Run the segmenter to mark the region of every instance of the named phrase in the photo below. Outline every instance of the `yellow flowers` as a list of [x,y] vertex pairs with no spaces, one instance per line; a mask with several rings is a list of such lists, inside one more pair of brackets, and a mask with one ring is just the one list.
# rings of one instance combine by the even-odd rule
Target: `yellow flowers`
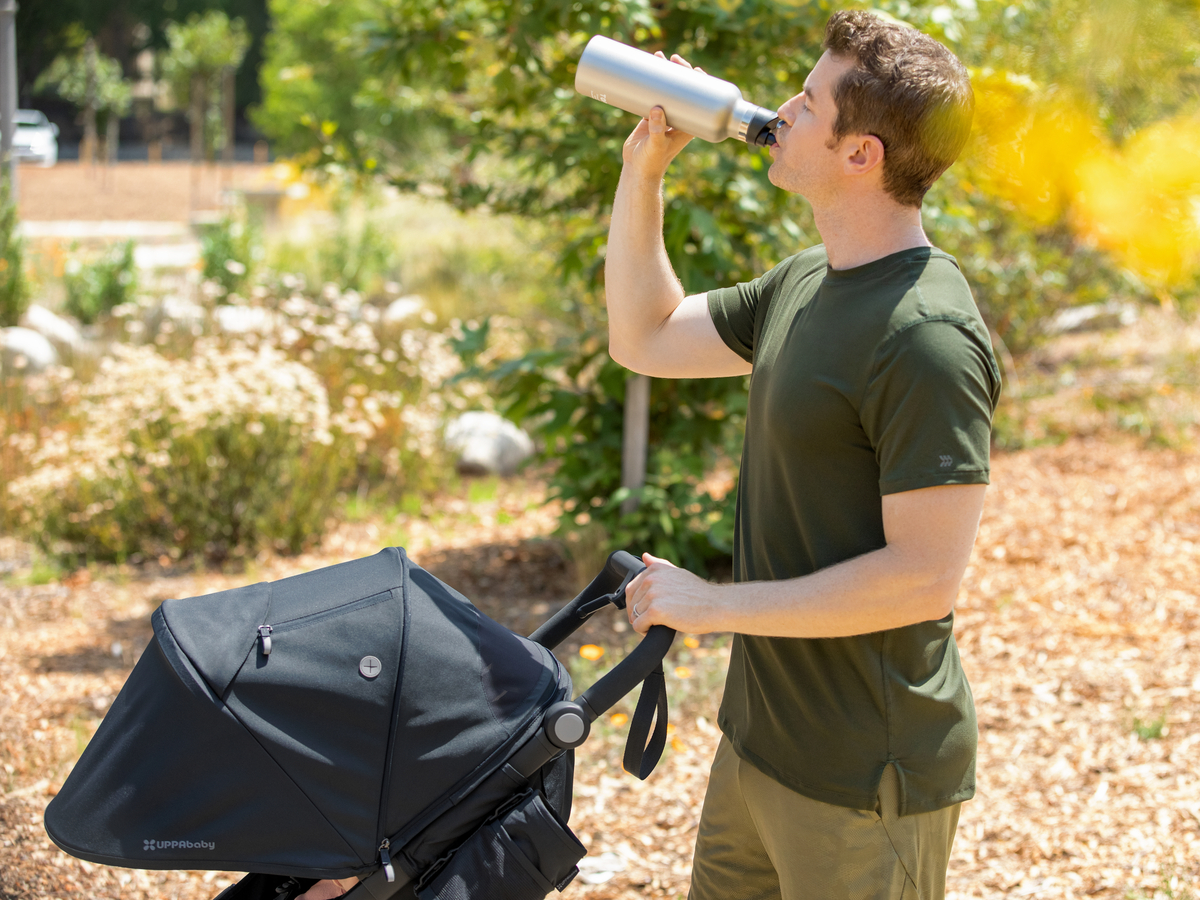
[[697,637],[689,635],[684,637],[683,642],[684,646],[690,649],[696,649],[701,645]]
[[579,648],[579,655],[583,658],[589,661],[594,662],[598,660],[603,656],[605,652],[603,648],[594,644],[585,644]]
[[610,721],[613,726],[619,728],[627,724],[629,718],[627,714],[623,713],[615,713],[610,717]]
[[1119,147],[1104,135],[1099,121],[1083,103],[1066,94],[1042,90],[1028,80],[1006,73],[977,76],[977,145],[971,173],[989,192],[1013,202],[1025,215],[1045,226],[1064,219],[1078,235],[1109,251],[1148,282],[1161,288],[1181,281],[1200,266],[1200,118],[1181,117],[1147,126]]
[[686,666],[677,666],[673,671],[677,678],[684,679],[690,678],[693,674],[692,668]]

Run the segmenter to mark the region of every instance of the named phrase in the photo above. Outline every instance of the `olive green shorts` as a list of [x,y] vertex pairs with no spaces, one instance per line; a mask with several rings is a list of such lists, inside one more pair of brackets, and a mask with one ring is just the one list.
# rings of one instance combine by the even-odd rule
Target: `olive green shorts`
[[898,779],[894,767],[887,766],[881,781],[876,809],[870,812],[831,805],[804,796],[785,787],[739,758],[723,736],[714,759],[698,832],[689,900],[944,900],[945,877],[961,804],[930,812],[900,817]]

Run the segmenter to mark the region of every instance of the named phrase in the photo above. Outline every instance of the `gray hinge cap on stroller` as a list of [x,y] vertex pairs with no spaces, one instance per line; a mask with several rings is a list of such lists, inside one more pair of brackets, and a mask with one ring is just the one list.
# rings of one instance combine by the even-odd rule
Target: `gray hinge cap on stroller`
[[662,663],[675,631],[658,625],[617,665],[573,701],[570,676],[550,651],[603,607],[625,607],[625,586],[645,566],[628,552],[615,552],[589,586],[525,639],[477,611],[465,597],[409,560],[402,548],[388,548],[373,556],[290,577],[189,599],[166,600],[151,618],[155,635],[45,816],[46,832],[63,851],[90,862],[138,868],[249,871],[219,900],[290,900],[320,879],[359,877],[347,900],[535,900],[570,883],[586,850],[569,829],[574,749],[586,739],[591,723],[639,684],[645,684],[630,726],[624,768],[643,779],[653,770],[665,745],[667,710]]

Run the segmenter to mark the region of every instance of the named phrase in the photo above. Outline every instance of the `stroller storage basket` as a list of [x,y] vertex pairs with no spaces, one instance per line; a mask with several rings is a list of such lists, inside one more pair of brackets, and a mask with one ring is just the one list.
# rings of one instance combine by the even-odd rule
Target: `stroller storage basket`
[[[519,637],[482,614],[462,595],[410,561],[401,548],[387,548],[374,556],[280,580],[188,599],[168,600],[151,616],[155,634],[100,727],[44,816],[47,832],[59,847],[78,858],[104,864],[153,869],[231,869],[254,873],[222,894],[229,900],[294,897],[315,879],[359,877],[354,900],[419,897],[540,897],[569,880],[584,850],[568,829],[573,756],[595,718],[660,668],[674,633],[660,625],[621,663],[573,702],[570,678],[549,649],[607,604],[624,607],[624,586],[644,566],[627,553],[616,553],[590,586],[529,638]],[[647,753],[656,760],[665,726],[665,697],[659,677],[656,730]],[[631,731],[643,752],[652,702]],[[479,883],[475,868],[493,879]]]
[[518,802],[474,833],[449,858],[444,866],[431,873],[416,890],[418,900],[458,900],[475,897],[497,900],[539,900],[555,889],[560,890],[577,874],[576,863],[586,854],[586,849],[563,822],[547,807],[539,793],[531,791],[518,796]]

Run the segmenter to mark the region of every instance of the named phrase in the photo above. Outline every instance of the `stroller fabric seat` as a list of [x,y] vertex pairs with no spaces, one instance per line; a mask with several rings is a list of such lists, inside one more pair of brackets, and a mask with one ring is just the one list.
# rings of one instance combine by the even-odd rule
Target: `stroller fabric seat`
[[[623,606],[623,589],[638,563],[628,556],[626,568],[611,566],[565,609],[530,639],[519,636],[480,613],[465,597],[409,560],[401,548],[388,548],[370,557],[287,578],[188,599],[166,600],[152,616],[154,636],[65,784],[45,811],[46,830],[57,845],[76,857],[103,864],[154,869],[227,869],[251,872],[242,896],[290,897],[315,879],[359,876],[377,900],[412,881],[420,898],[465,897],[475,868],[501,868],[533,885],[513,898],[538,897],[568,881],[584,849],[567,828],[574,748],[586,735],[589,722],[649,673],[628,673],[583,705],[569,702],[572,681],[548,648],[607,602]],[[661,694],[652,749],[657,760],[667,710]],[[638,762],[654,704],[639,712]],[[560,732],[580,732],[566,741],[546,734],[555,721]],[[446,863],[471,835],[481,835],[450,864]],[[660,666],[672,632],[650,664]],[[496,858],[467,865],[479,853]]]

